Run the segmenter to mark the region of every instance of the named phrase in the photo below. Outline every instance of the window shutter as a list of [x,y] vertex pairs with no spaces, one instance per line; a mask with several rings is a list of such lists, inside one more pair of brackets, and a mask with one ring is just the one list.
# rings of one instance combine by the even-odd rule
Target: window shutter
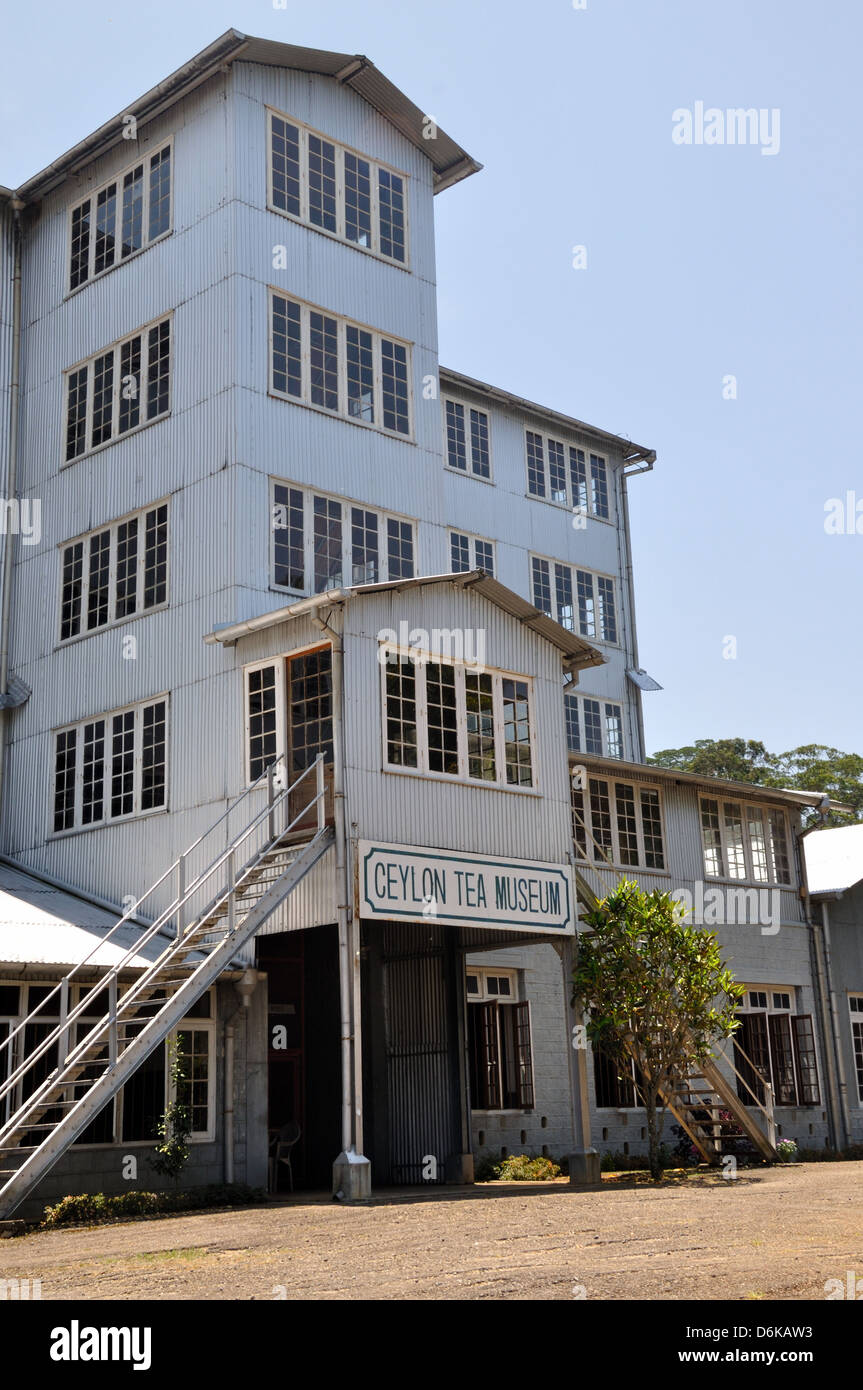
[[737,1082],[738,1097],[746,1104],[753,1104],[753,1099],[743,1082],[748,1083],[760,1103],[765,1103],[765,1093],[761,1081],[770,1079],[766,1013],[737,1014],[741,1026],[734,1036],[734,1064],[743,1079]]
[[535,1101],[533,1079],[530,1016],[530,1006],[528,1000],[511,1005],[514,1015],[517,1064],[518,1092],[518,1106],[525,1109],[533,1109]]
[[476,1092],[473,1102],[474,1108],[485,1110],[499,1108],[498,1091],[498,1072],[496,1006],[494,1001],[470,1005],[473,1072]]
[[797,1105],[797,1096],[790,1019],[787,1014],[770,1014],[768,1018],[773,1081],[776,1103],[780,1105]]
[[800,1103],[804,1105],[816,1105],[820,1103],[820,1096],[813,1026],[811,1016],[807,1015],[791,1017],[791,1022],[800,1088]]

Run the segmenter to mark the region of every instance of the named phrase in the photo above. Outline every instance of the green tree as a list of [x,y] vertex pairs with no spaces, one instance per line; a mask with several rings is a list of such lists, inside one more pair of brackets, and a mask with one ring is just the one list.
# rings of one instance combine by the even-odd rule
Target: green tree
[[693,746],[662,750],[648,758],[648,762],[659,766],[742,782],[759,783],[772,771],[772,759],[762,742],[738,738],[716,740],[710,739],[697,740]]
[[734,1013],[744,994],[722,962],[715,933],[684,924],[684,908],[667,893],[643,891],[637,883],[624,880],[584,919],[590,930],[579,937],[578,960],[573,975],[573,999],[581,1002],[587,1016],[587,1034],[591,1042],[627,1072],[634,1061],[647,1122],[651,1178],[661,1178],[660,1119],[665,1107],[662,1097],[708,1055],[717,1040],[731,1035],[737,1027]]

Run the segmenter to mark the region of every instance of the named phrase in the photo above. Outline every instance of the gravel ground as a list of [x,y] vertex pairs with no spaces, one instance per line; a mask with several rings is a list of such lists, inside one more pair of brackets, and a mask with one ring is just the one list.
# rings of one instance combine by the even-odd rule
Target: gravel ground
[[590,1192],[573,1190],[565,1182],[494,1185],[380,1194],[368,1205],[345,1209],[322,1196],[301,1195],[278,1204],[84,1229],[39,1232],[0,1243],[0,1278],[41,1278],[43,1300],[81,1300],[466,1299],[734,1300],[825,1299],[825,1280],[863,1272],[863,1163],[828,1163],[743,1172],[734,1182],[713,1174],[667,1181],[655,1189],[622,1177]]

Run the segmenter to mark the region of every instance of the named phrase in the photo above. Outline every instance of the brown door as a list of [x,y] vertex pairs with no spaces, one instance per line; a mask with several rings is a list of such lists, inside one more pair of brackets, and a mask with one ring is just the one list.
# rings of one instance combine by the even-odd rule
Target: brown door
[[[287,664],[288,761],[290,781],[293,785],[306,769],[311,769],[319,753],[324,753],[326,794],[325,803],[325,818],[330,823],[333,817],[332,798],[333,748],[332,705],[332,649],[328,646],[289,658]],[[296,786],[289,799],[289,819],[300,818],[292,828],[296,831],[315,828],[317,821],[317,805],[311,805],[316,791],[316,775],[311,771]]]

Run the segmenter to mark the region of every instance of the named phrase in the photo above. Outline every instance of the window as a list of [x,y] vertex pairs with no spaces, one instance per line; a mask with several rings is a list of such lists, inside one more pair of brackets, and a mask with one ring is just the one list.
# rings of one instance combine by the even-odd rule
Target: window
[[745,1081],[763,1105],[765,1098],[764,1081],[773,1087],[775,1104],[783,1106],[818,1105],[820,1100],[815,1042],[811,1016],[795,1014],[795,990],[747,989],[741,1009],[736,1016],[741,1026],[735,1034],[735,1066],[743,1079],[737,1081],[738,1096],[747,1104],[754,1103]]
[[665,868],[660,794],[657,788],[636,783],[590,778],[586,792],[576,787],[572,787],[573,838],[578,856],[601,863],[610,862],[618,866],[661,870]]
[[851,1019],[851,1029],[857,1082],[858,1102],[863,1107],[863,994],[849,995],[849,1008]]
[[570,751],[583,753],[589,755],[620,759],[624,758],[622,706],[617,703],[586,696],[579,696],[564,692],[564,700],[567,746]]
[[[314,763],[319,753],[323,753],[327,766],[333,763],[332,694],[332,649],[328,645],[288,656],[244,667],[246,722],[246,769],[249,782],[254,783],[279,755],[289,751],[288,773],[292,783]],[[303,805],[314,793],[313,783],[310,779],[298,793]]]
[[407,261],[407,176],[340,145],[291,118],[269,110],[270,154],[269,209],[279,212],[404,267]]
[[467,572],[473,569],[481,569],[493,577],[494,571],[494,543],[474,536],[454,531],[449,531],[451,569],[452,573]]
[[487,413],[461,402],[445,398],[444,405],[447,465],[452,469],[488,480],[491,475],[489,421]]
[[[162,1046],[156,1048],[134,1073],[121,1092],[121,1142],[143,1142],[158,1139],[158,1129],[166,1104],[176,1102],[187,1108],[191,1124],[191,1141],[212,1141],[215,1131],[215,1027],[212,991],[207,991],[188,1013]],[[176,1087],[171,1082],[168,1064],[169,1049],[175,1042],[184,1077]],[[133,1024],[132,1028],[138,1032],[143,1025]]]
[[530,680],[477,669],[453,662],[383,647],[381,654],[383,691],[385,766],[391,770],[410,769],[427,773],[442,774],[502,786],[526,788],[534,786],[534,761]]
[[609,486],[607,462],[604,457],[528,429],[526,436],[527,489],[530,496],[549,500],[603,520],[610,520]]
[[128,433],[165,416],[170,411],[171,320],[169,316],[114,345],[84,364],[71,369],[66,375],[66,435],[65,460],[69,462]]
[[727,801],[716,798],[701,798],[701,817],[704,872],[707,877],[775,884],[791,884],[788,828],[784,811],[735,801]]
[[166,805],[167,749],[167,702],[164,698],[97,717],[56,733],[55,738],[53,829],[55,833],[101,823],[161,808]]
[[60,641],[65,641],[165,604],[167,599],[168,505],[164,503],[60,547],[61,590],[60,609]]
[[409,438],[411,432],[410,378],[411,354],[407,344],[272,291],[271,296],[271,344],[270,393],[360,423]]
[[318,593],[330,588],[353,586],[415,576],[415,529],[412,521],[383,513],[345,499],[330,497],[272,480],[272,587],[303,593]]
[[467,965],[466,970],[468,1038],[472,1108],[480,1110],[531,1110],[534,1106],[534,1093],[529,1002],[518,1000],[517,971],[477,968]]
[[600,639],[617,645],[618,635],[614,580],[541,557],[531,556],[531,571],[533,603],[541,612],[557,621],[562,626],[586,638]]
[[167,143],[156,153],[146,157],[72,207],[70,221],[69,289],[73,290],[128,259],[167,233],[171,227],[171,144]]

